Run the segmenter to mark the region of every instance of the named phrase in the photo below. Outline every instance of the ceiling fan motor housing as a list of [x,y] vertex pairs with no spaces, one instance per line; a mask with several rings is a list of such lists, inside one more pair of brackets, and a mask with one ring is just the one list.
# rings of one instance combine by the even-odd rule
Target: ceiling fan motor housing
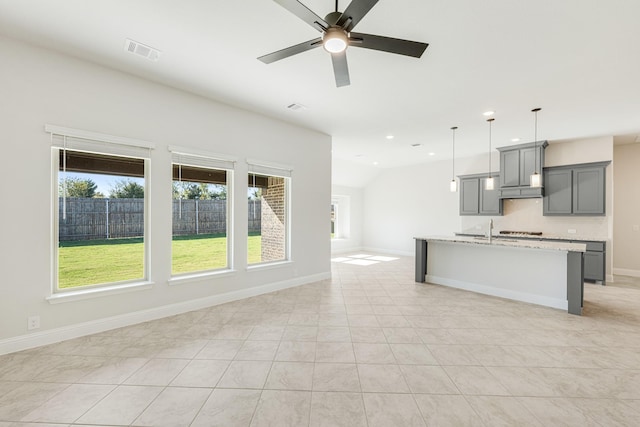
[[325,22],[332,26],[336,25],[336,24],[342,15],[342,12],[335,11],[330,13],[326,15],[325,20]]

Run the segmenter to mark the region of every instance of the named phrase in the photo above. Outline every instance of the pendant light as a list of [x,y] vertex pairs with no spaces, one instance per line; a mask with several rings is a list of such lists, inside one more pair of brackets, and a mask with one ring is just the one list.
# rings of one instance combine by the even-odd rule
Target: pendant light
[[457,128],[456,126],[452,127],[451,128],[453,136],[452,149],[452,179],[450,183],[450,191],[453,192],[457,192],[457,182],[455,178],[455,132]]
[[485,189],[488,190],[494,190],[494,179],[491,174],[491,134],[492,122],[496,119],[492,118],[490,118],[486,120],[489,122],[489,153],[488,151],[489,157],[489,167],[488,176],[486,180],[485,181]]
[[532,113],[533,111],[535,116],[534,135],[534,173],[530,177],[530,187],[534,188],[538,188],[542,187],[542,177],[538,170],[541,169],[541,164],[538,168],[538,157],[537,134],[537,115],[541,108],[533,108]]

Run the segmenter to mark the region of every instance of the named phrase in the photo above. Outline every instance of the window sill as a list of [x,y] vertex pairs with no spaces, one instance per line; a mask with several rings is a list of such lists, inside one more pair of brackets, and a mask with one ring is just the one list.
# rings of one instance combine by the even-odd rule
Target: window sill
[[150,289],[151,289],[155,283],[146,281],[105,287],[55,293],[45,299],[51,304],[56,304],[76,301],[95,298],[104,296],[108,296],[125,293]]
[[168,281],[169,286],[174,286],[193,282],[200,281],[204,279],[212,278],[225,277],[233,275],[236,273],[236,270],[230,269],[223,270],[213,271],[198,273],[181,275],[172,277]]
[[293,264],[294,263],[290,260],[287,260],[283,261],[269,262],[265,263],[255,264],[247,266],[247,271],[261,270],[278,268],[289,265]]

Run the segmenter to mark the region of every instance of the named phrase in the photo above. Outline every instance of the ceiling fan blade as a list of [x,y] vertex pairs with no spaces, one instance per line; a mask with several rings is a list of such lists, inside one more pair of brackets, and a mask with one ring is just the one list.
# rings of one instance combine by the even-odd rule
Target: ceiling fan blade
[[336,84],[337,87],[347,86],[350,85],[350,80],[347,61],[346,54],[346,50],[341,52],[331,54]]
[[349,33],[356,25],[371,9],[379,0],[353,0],[345,10],[339,19],[336,25],[343,27]]
[[269,54],[264,55],[258,58],[261,61],[266,64],[268,64],[294,55],[300,53],[310,50],[317,47],[322,46],[322,38],[317,38],[312,40],[311,40],[283,49],[277,51]]
[[350,33],[349,46],[358,47],[382,51],[420,58],[428,46],[427,43],[418,42],[381,36],[359,33]]
[[329,26],[325,20],[320,17],[300,2],[296,0],[273,0],[292,13],[317,30],[322,32],[326,30]]

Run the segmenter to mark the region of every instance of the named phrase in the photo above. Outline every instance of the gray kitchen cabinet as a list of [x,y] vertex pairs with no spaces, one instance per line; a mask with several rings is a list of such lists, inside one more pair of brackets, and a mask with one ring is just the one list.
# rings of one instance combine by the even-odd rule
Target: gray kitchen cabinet
[[478,215],[479,211],[479,183],[478,178],[466,178],[460,177],[460,215]]
[[545,168],[544,172],[545,192],[543,204],[543,215],[548,216],[559,215],[601,216],[606,214],[606,167],[610,161],[594,163]]
[[[502,215],[503,202],[499,197],[499,192],[497,189],[491,190],[486,190],[485,185],[487,174],[476,174],[472,175],[459,176],[460,182],[460,200],[459,215],[490,215],[497,216]],[[499,175],[493,175],[495,181],[499,182]]]
[[[479,203],[479,215],[502,215],[502,201],[499,197],[499,193],[497,187],[493,190],[486,190],[485,187],[487,178],[485,177],[479,179],[480,192]],[[498,177],[494,177],[494,184],[497,185]]]
[[[520,185],[525,186],[530,186],[530,177],[536,170],[540,173],[542,173],[542,168],[544,157],[543,145],[539,145],[537,149],[534,147],[520,149]],[[536,150],[538,150],[538,156],[536,160]]]
[[573,174],[573,214],[596,215],[605,215],[605,167],[587,167],[583,168],[574,169]]
[[584,255],[584,276],[585,280],[600,281],[604,286],[606,277],[606,241],[575,241],[575,243],[586,243],[586,251]]
[[587,251],[584,255],[584,276],[585,280],[590,280],[599,281],[604,283],[605,279],[605,252],[599,252]]
[[500,168],[501,174],[500,183],[500,187],[515,187],[520,186],[520,152],[516,149],[503,151],[500,152]]
[[544,160],[544,150],[548,145],[547,141],[541,141],[537,143],[529,143],[497,148],[500,152],[500,187],[513,187],[530,186],[530,175],[537,170],[540,174]]
[[543,176],[543,180],[545,187],[545,193],[543,201],[543,215],[572,215],[572,170],[563,168],[549,168],[544,170]]

